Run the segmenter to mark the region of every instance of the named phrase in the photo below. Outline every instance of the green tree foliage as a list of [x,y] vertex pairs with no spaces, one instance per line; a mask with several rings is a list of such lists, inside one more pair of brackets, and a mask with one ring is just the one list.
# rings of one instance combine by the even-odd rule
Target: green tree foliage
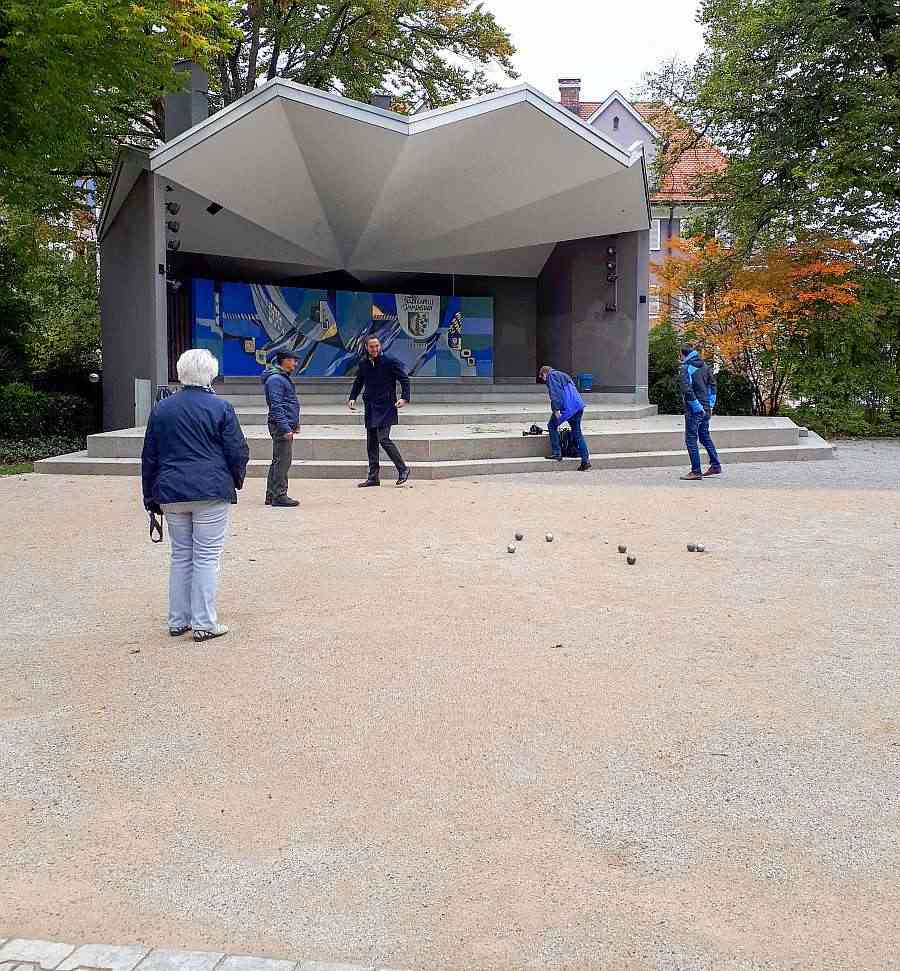
[[7,204],[49,215],[67,214],[86,201],[78,180],[106,176],[121,142],[151,140],[158,134],[159,100],[165,92],[179,88],[180,80],[172,65],[182,57],[209,61],[232,36],[227,0],[35,0],[0,0],[0,80],[4,101],[0,119],[0,198]]
[[488,72],[493,67],[515,78],[511,57],[515,52],[508,34],[482,4],[466,0],[253,0],[236,4],[235,21],[243,35],[229,53],[221,52],[216,60],[218,83],[225,105],[251,91],[259,81],[280,77],[366,101],[373,92],[384,90],[392,93],[397,109],[409,110],[421,101],[433,107],[497,89]]
[[27,289],[24,282],[25,266],[20,254],[7,238],[0,234],[0,384],[19,378],[24,373],[26,358],[26,336],[31,320],[31,307],[27,298]]
[[860,274],[859,301],[837,317],[823,317],[813,321],[807,334],[790,349],[794,362],[793,390],[807,419],[829,433],[862,434],[885,433],[889,424],[894,435],[900,430],[900,290],[894,281],[879,272],[869,270]]
[[702,0],[699,18],[705,30],[706,49],[692,69],[673,61],[648,79],[648,95],[670,103],[683,119],[730,154],[729,170],[712,185],[720,200],[721,216],[750,246],[762,236],[764,242],[780,243],[813,230],[881,245],[880,255],[888,264],[900,261],[900,6],[893,0]]

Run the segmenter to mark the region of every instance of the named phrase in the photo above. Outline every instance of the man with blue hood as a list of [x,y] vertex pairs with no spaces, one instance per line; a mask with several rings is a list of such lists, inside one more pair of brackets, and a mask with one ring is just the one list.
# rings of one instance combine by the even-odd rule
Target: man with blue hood
[[[691,460],[691,471],[680,478],[689,481],[701,480],[706,476],[721,475],[721,464],[709,430],[710,420],[716,401],[716,380],[712,369],[700,356],[692,345],[684,345],[681,349],[680,381],[685,411],[685,443]],[[702,473],[698,440],[708,453],[710,465],[706,472]]]
[[274,356],[276,360],[266,368],[261,377],[265,392],[268,408],[268,428],[273,444],[273,459],[268,473],[265,504],[275,507],[296,507],[300,503],[287,495],[289,473],[292,462],[294,436],[300,429],[300,405],[291,375],[298,363],[298,352],[289,347],[278,349]]

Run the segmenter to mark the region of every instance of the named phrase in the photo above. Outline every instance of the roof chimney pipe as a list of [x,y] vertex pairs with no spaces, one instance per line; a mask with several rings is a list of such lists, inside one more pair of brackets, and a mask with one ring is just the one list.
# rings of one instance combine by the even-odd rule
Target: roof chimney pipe
[[581,78],[559,78],[558,82],[560,94],[560,101],[563,106],[576,114],[579,114],[581,83]]
[[207,73],[198,65],[188,60],[183,60],[175,63],[174,67],[179,73],[187,71],[187,77],[181,91],[167,95],[164,100],[165,140],[169,141],[203,121],[209,116],[209,108],[208,91],[209,81]]

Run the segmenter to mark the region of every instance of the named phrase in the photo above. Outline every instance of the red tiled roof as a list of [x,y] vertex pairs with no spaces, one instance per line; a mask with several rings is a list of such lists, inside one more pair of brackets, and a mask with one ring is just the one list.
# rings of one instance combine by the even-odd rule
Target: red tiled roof
[[[709,195],[698,187],[699,180],[719,172],[725,168],[727,161],[723,153],[704,137],[697,138],[696,132],[685,125],[670,108],[658,102],[632,102],[632,106],[644,120],[654,128],[664,141],[668,141],[672,161],[667,170],[658,191],[651,194],[651,203],[699,202],[709,199]],[[581,101],[578,105],[578,116],[587,122],[603,102],[591,102]],[[696,143],[684,148],[685,142],[695,139]]]

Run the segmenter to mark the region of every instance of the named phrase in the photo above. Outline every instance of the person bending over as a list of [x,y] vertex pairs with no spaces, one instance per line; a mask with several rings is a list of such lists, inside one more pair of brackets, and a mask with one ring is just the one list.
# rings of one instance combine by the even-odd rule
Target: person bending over
[[545,365],[539,371],[540,380],[546,384],[552,412],[548,425],[551,450],[551,460],[562,461],[562,457],[559,429],[561,424],[568,423],[581,459],[578,471],[586,471],[590,469],[589,450],[581,429],[581,425],[585,404],[572,379],[568,374]]

